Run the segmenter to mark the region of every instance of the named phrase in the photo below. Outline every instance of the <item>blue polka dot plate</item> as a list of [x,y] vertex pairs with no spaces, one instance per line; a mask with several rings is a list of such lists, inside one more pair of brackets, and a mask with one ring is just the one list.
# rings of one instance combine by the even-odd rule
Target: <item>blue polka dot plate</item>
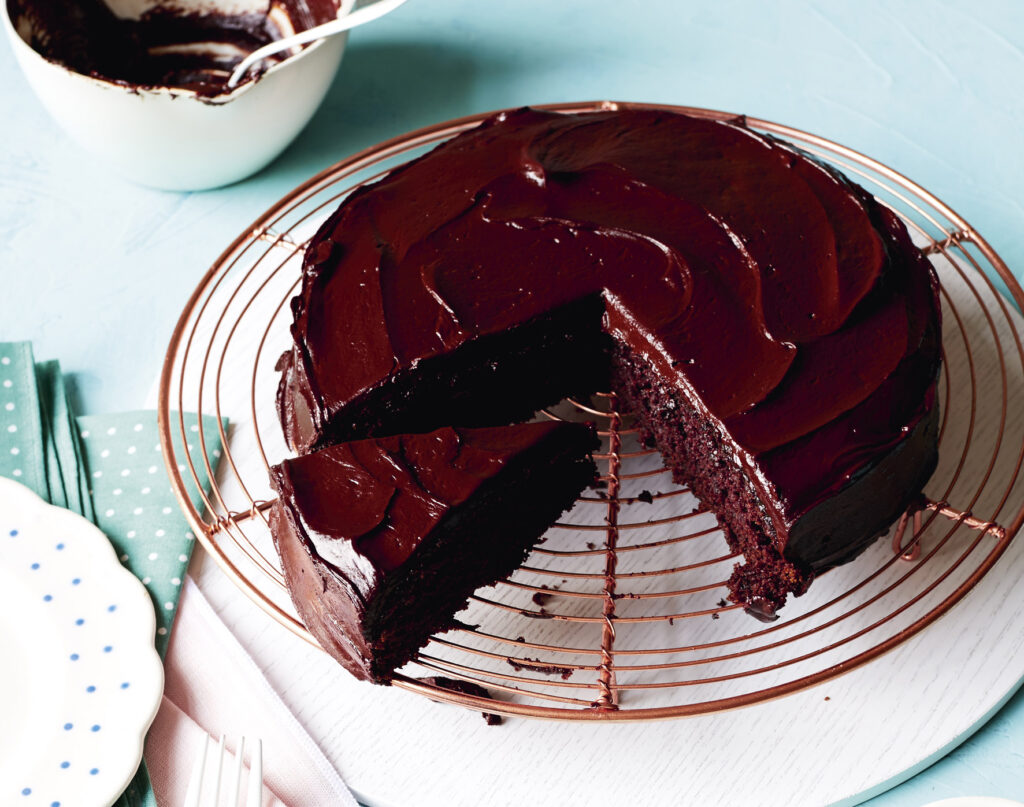
[[0,791],[0,804],[15,807],[105,807],[113,803],[128,785],[141,760],[144,737],[159,707],[163,686],[163,669],[153,645],[155,618],[150,596],[139,580],[121,566],[107,537],[89,521],[70,511],[48,505],[22,485],[0,477]]

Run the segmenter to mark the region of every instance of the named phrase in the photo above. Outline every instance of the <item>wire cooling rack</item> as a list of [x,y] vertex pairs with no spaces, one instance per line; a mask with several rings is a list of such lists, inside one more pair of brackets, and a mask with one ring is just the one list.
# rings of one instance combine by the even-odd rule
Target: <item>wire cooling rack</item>
[[[944,318],[939,467],[925,491],[927,499],[855,561],[821,576],[807,594],[788,603],[777,622],[763,626],[727,600],[726,581],[735,562],[714,519],[685,488],[674,485],[658,454],[644,447],[612,393],[564,402],[537,417],[598,420],[603,444],[599,459],[602,487],[585,492],[510,579],[475,593],[458,629],[437,635],[397,677],[395,684],[435,699],[497,713],[549,718],[610,720],[679,717],[736,708],[795,692],[866,664],[928,626],[961,600],[995,564],[1024,520],[1024,445],[1022,320],[989,278],[999,278],[1019,307],[1024,294],[999,256],[959,215],[922,188],[894,171],[846,147],[780,124],[748,118],[748,126],[795,143],[860,182],[901,216],[940,274]],[[266,469],[288,455],[273,406],[277,358],[290,344],[288,302],[298,289],[302,246],[346,194],[487,117],[481,114],[422,129],[354,155],[311,179],[280,200],[224,251],[191,296],[172,337],[161,376],[159,410],[162,447],[180,504],[206,549],[237,585],[275,619],[313,643],[291,606],[266,522],[271,496]],[[192,506],[186,491],[213,472],[174,452],[171,437],[203,441],[202,431],[186,430],[183,410],[232,419],[221,469],[201,512]],[[566,113],[621,108],[657,108],[722,119],[736,116],[712,110],[611,102],[545,106]],[[488,696],[459,693],[444,678],[477,683]]]

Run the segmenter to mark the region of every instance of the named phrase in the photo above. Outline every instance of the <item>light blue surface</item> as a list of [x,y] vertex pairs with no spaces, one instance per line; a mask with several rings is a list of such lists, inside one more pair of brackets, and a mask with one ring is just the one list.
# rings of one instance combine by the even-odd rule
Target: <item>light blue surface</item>
[[[159,367],[174,321],[199,277],[225,246],[271,203],[304,179],[354,151],[410,129],[469,113],[514,105],[605,98],[708,106],[780,121],[836,140],[885,162],[923,185],[964,215],[996,248],[1020,278],[1024,270],[1022,186],[1024,182],[1024,2],[972,2],[756,0],[626,2],[553,0],[413,0],[392,16],[353,33],[338,77],[322,109],[291,148],[260,175],[230,188],[190,196],[135,188],[110,175],[65,139],[28,90],[6,45],[0,46],[0,269],[2,309],[0,340],[32,339],[40,357],[58,357],[71,373],[82,412],[139,407]],[[985,729],[935,766],[869,804],[873,807],[915,807],[931,799],[968,794],[1024,798],[1024,696],[1018,694]]]

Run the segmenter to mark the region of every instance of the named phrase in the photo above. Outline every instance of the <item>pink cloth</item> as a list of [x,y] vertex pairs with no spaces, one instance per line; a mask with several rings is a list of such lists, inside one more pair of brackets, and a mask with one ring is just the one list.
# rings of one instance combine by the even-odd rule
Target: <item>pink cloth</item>
[[[158,807],[181,807],[189,778],[205,732],[216,738],[227,734],[227,747],[233,751],[241,736],[262,738],[265,807],[357,807],[357,803],[327,759],[270,686],[245,650],[239,645],[190,578],[186,579],[178,611],[174,633],[165,662],[166,683],[163,703],[146,740],[145,757]],[[233,760],[225,769],[233,771]]]

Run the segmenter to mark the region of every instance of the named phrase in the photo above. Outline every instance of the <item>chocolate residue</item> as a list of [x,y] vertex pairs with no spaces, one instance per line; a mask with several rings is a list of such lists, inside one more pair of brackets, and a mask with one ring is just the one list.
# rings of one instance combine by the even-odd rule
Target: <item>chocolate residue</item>
[[[478,685],[467,681],[437,676],[418,679],[424,683],[455,692],[483,698],[491,698],[489,691]],[[497,714],[486,712],[481,712],[486,723],[491,726],[503,724],[503,717]]]
[[[553,594],[542,592],[537,592],[532,595],[532,601],[539,606],[544,606],[553,598]],[[543,584],[540,588],[548,589],[549,587]]]
[[563,680],[567,680],[573,672],[572,668],[551,664],[547,664],[536,659],[526,657],[521,659],[506,658],[506,662],[517,672],[528,670],[549,675],[559,675]]
[[645,489],[640,492],[636,497],[636,500],[649,504],[653,503],[654,498],[652,493],[650,491]]
[[[191,91],[206,99],[224,92],[232,70],[246,55],[280,38],[336,18],[339,0],[283,0],[267,6],[274,14],[254,12],[235,14],[185,12],[172,5],[157,5],[137,19],[121,19],[101,0],[68,0],[59,4],[42,0],[7,0],[8,12],[18,34],[40,55],[77,73],[138,89],[165,87]],[[291,54],[287,51],[269,58],[249,75],[249,81]]]

